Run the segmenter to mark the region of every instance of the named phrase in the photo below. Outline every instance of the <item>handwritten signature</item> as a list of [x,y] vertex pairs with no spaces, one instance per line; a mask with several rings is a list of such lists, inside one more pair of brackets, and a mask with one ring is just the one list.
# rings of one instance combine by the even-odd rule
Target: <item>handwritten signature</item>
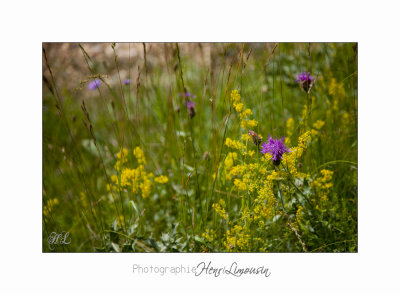
[[60,244],[67,245],[71,243],[71,237],[69,236],[69,232],[64,232],[64,231],[60,233],[53,232],[49,235],[48,240],[48,245],[50,249],[50,250],[54,250],[56,245]]

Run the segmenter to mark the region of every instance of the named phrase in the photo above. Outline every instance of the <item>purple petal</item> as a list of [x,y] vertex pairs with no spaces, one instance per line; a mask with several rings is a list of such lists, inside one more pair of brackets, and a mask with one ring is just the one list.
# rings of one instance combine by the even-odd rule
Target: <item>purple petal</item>
[[96,79],[92,81],[91,81],[88,86],[89,91],[90,90],[94,90],[97,89],[100,85],[101,84],[101,80],[100,79]]

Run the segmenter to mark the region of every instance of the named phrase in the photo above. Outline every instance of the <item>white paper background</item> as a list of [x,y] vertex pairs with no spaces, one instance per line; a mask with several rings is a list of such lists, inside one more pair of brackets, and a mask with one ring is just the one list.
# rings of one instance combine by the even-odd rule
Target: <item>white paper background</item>
[[[1,229],[1,294],[215,294],[219,292],[234,294],[363,294],[367,292],[383,294],[399,294],[398,278],[399,214],[399,127],[399,16],[395,1],[363,1],[358,4],[353,1],[225,1],[201,1],[191,4],[187,1],[140,1],[95,1],[86,2],[73,0],[68,2],[48,1],[15,1],[2,3],[0,21],[2,34],[0,71],[1,97],[0,113],[1,125],[1,202],[0,207]],[[270,41],[359,41],[359,254],[42,254],[41,207],[41,173],[42,43],[51,41]],[[206,278],[189,275],[133,275],[132,264],[153,265],[196,265],[200,262],[210,260],[217,266],[229,266],[234,260],[244,266],[266,265],[271,270],[270,278],[259,276]]]

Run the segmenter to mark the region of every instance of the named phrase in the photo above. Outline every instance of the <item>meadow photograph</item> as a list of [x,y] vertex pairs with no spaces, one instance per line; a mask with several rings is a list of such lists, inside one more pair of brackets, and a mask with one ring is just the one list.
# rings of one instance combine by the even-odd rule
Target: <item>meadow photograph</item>
[[61,43],[44,42],[42,46],[42,252],[140,252],[223,253],[227,252],[264,253],[358,253],[358,43]]

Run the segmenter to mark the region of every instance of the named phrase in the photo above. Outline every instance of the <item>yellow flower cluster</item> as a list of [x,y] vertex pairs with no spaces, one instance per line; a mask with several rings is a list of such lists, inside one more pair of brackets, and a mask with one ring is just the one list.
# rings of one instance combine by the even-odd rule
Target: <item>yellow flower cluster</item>
[[122,168],[120,176],[120,181],[117,175],[112,175],[111,179],[114,185],[111,187],[115,190],[127,189],[130,188],[133,193],[137,193],[141,192],[142,197],[145,198],[149,196],[151,192],[152,183],[151,178],[153,178],[155,174],[146,172],[143,165],[139,165],[136,169],[126,168]]
[[142,198],[146,198],[150,196],[153,185],[153,181],[159,183],[168,183],[168,177],[161,175],[154,178],[154,174],[145,170],[146,159],[144,153],[140,147],[136,147],[133,152],[134,155],[138,163],[138,167],[131,169],[133,168],[124,167],[127,161],[128,152],[125,148],[121,150],[121,152],[117,154],[117,162],[115,168],[119,173],[116,175],[111,175],[111,180],[112,184],[107,186],[107,188],[110,192],[110,190],[120,191],[124,189],[130,189],[134,194],[141,193]]
[[249,141],[253,140],[252,139],[252,137],[247,133],[243,134],[242,133],[241,139],[246,142]]
[[[321,204],[323,207],[328,199],[328,195],[330,191],[333,186],[332,180],[333,176],[333,171],[332,171],[324,169],[320,171],[322,175],[322,176],[316,179],[311,183],[311,187],[313,187],[316,191],[318,196],[321,201]],[[320,207],[318,203],[316,206],[317,209],[321,209],[321,205]],[[317,203],[317,200],[313,199],[312,200],[312,201]]]
[[319,134],[319,130],[325,125],[325,122],[321,120],[317,120],[313,125],[314,129],[311,130],[311,135],[314,136],[318,135]]
[[[234,140],[230,138],[226,138],[225,143],[226,146],[232,149],[235,149],[241,152],[242,155],[247,155],[251,157],[254,156],[255,152],[256,151],[250,150],[248,150],[246,145],[245,145],[241,142],[237,140]],[[246,134],[243,134],[242,136],[242,140],[246,141],[250,139],[251,140],[252,140],[250,135]]]
[[[305,133],[301,135],[298,139],[298,146],[296,147],[290,148],[291,152],[287,153],[284,154],[282,158],[282,163],[285,168],[290,175],[295,177],[298,178],[303,178],[307,176],[303,173],[299,172],[297,168],[297,162],[302,156],[304,152],[307,148],[307,146],[311,141],[311,133],[310,131],[306,131]],[[288,176],[289,175],[284,175],[284,177]]]
[[234,180],[234,184],[235,186],[238,190],[239,191],[246,191],[248,188],[248,182],[249,184],[248,178],[244,178],[243,180],[237,178],[237,179]]
[[[231,92],[231,101],[235,110],[239,115],[241,127],[246,129],[251,128],[257,126],[258,122],[254,120],[249,120],[248,117],[252,115],[251,109],[245,109],[239,93],[236,89]],[[256,151],[247,148],[247,142],[253,140],[249,134],[246,133],[241,136],[242,141],[229,138],[226,138],[225,145],[229,148],[239,151],[241,155],[252,157],[256,154]],[[234,152],[230,152],[225,159],[224,164],[224,169],[225,173],[221,176],[226,178],[224,180],[232,180],[232,173],[229,172],[234,164],[234,162],[237,158],[238,154]],[[235,179],[234,182],[235,186],[241,191],[244,191],[248,189],[247,183],[247,179]],[[259,136],[260,140],[263,137]]]
[[282,163],[283,165],[287,170],[289,174],[296,177],[296,175],[298,172],[298,170],[296,166],[297,162],[298,159],[301,158],[301,157],[303,153],[303,149],[298,147],[296,147],[291,149],[291,153],[285,153],[282,158]]
[[313,125],[314,128],[318,130],[320,130],[325,124],[325,122],[321,120],[317,120]]
[[254,219],[259,220],[261,219],[266,220],[274,216],[274,209],[276,205],[277,201],[274,195],[273,190],[273,184],[272,179],[268,176],[266,180],[263,182],[262,186],[258,189],[258,193],[257,198],[253,201],[255,202],[254,213]]
[[307,146],[311,141],[311,132],[309,131],[307,131],[301,135],[300,136],[298,139],[298,147],[303,149],[304,151],[307,147]]
[[154,181],[157,183],[163,184],[168,182],[168,177],[163,175],[161,175],[159,176],[154,178]]
[[257,121],[252,119],[253,120],[242,120],[241,123],[241,127],[247,129],[256,127],[258,124],[258,122]]
[[244,109],[244,105],[241,99],[241,97],[238,91],[239,90],[233,90],[231,93],[231,101],[235,110],[239,115],[241,122],[241,127],[245,129],[256,127],[259,123],[255,120],[249,120],[248,117],[252,115],[252,113],[251,109]]
[[127,158],[128,154],[128,150],[126,148],[122,148],[118,154],[117,152],[117,160],[114,167],[116,169],[114,170],[120,171],[122,166],[129,160]]
[[[246,192],[254,196],[251,203],[242,208],[240,214],[240,218],[236,220],[235,225],[228,224],[233,226],[225,232],[225,238],[224,245],[228,251],[252,251],[260,237],[254,233],[254,227],[256,227],[256,231],[263,231],[270,220],[281,211],[277,197],[275,196],[274,189],[276,190],[278,183],[281,191],[285,196],[290,189],[288,186],[281,182],[288,178],[307,178],[310,176],[298,171],[298,161],[303,155],[311,141],[311,131],[307,131],[299,136],[297,146],[291,148],[291,152],[283,154],[282,164],[287,169],[277,170],[269,170],[269,164],[271,155],[267,153],[262,159],[262,161],[250,162],[246,161],[234,166],[230,169],[230,174],[234,179],[233,183],[236,190],[241,193]],[[290,223],[287,234],[291,234],[294,227],[299,232],[299,225],[304,214],[302,207],[298,207],[295,221]],[[213,207],[222,218],[227,215],[225,207],[215,203]],[[315,128],[322,127],[324,123],[318,122]],[[250,243],[250,239],[254,235],[253,243]],[[241,139],[247,139],[243,135]],[[289,125],[294,124],[289,121]]]
[[251,150],[253,151],[248,151],[248,155],[251,157],[254,156],[255,152],[256,151]]
[[324,169],[320,171],[322,175],[323,176],[318,178],[312,182],[312,186],[317,187],[323,189],[330,189],[332,186],[332,182],[331,184],[333,173],[334,172],[326,169]]
[[229,252],[238,251],[242,251],[246,250],[250,243],[250,239],[251,237],[247,228],[239,225],[235,225],[231,230],[227,230],[226,239],[227,240],[223,242],[226,248]]
[[228,217],[225,210],[225,201],[222,199],[220,199],[218,203],[213,203],[212,207],[216,212],[219,216],[225,219],[229,218]]
[[261,177],[267,173],[266,169],[261,163],[255,162],[257,163],[251,163],[247,164],[245,163],[232,167],[230,171],[230,175],[238,177],[234,179],[234,185],[239,192],[250,191],[248,192],[253,192],[257,190],[261,184]]
[[202,236],[206,241],[211,242],[216,238],[216,232],[212,229],[207,229],[206,232],[203,233]]
[[240,151],[245,150],[246,148],[246,146],[241,143],[242,142],[235,140],[230,139],[232,138],[226,138],[225,145],[230,148],[239,150]]
[[146,164],[146,160],[144,154],[144,153],[140,147],[136,147],[133,152],[139,164],[140,165],[144,165]]
[[226,180],[230,180],[232,178],[230,173],[229,172],[233,165],[234,165],[234,161],[236,160],[238,155],[237,154],[236,152],[230,152],[225,159],[224,166],[225,174],[225,178]]
[[[259,146],[260,136],[250,129],[237,140],[226,138],[225,145],[231,149],[224,161],[224,173],[221,173],[221,178],[232,180],[230,184],[225,184],[228,190],[236,190],[241,198],[242,204],[237,216],[229,216],[225,203],[222,199],[217,203],[213,203],[212,207],[218,215],[224,219],[226,228],[224,235],[224,245],[227,251],[253,251],[257,249],[268,250],[262,236],[266,229],[271,226],[273,218],[282,211],[281,205],[276,194],[278,190],[283,199],[287,198],[287,202],[282,202],[282,206],[289,206],[294,189],[291,185],[294,181],[300,181],[311,176],[299,171],[298,164],[311,142],[313,130],[318,133],[325,125],[324,121],[318,120],[313,125],[313,129],[309,130],[304,122],[304,132],[297,138],[297,146],[291,147],[289,152],[283,154],[281,165],[272,167],[270,153],[266,153],[261,157],[248,158],[247,155],[253,156],[257,151],[256,146]],[[247,128],[251,124],[249,118],[252,110],[246,111],[239,94],[235,89],[231,94],[231,99],[234,107],[240,118],[242,127]],[[299,233],[299,225],[305,216],[303,207],[298,206],[294,220],[288,225],[287,234],[292,234],[294,229]],[[286,123],[288,147],[295,140],[294,135],[296,131],[296,126],[293,118],[289,118]],[[208,230],[203,236],[207,241],[215,239]],[[307,117],[307,109],[305,108],[304,117]],[[247,145],[248,140],[254,144]],[[233,183],[233,187],[228,187]]]

